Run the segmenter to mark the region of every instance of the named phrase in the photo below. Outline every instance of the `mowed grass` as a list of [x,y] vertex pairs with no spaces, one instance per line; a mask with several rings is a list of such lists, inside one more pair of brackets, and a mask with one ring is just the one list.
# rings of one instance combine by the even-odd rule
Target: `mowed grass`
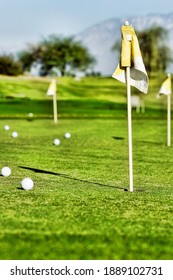
[[[106,78],[89,78],[82,78],[80,82],[72,78],[57,78],[57,95],[58,111],[59,117],[63,118],[122,118],[126,117],[126,86],[118,81],[110,77]],[[0,76],[0,118],[27,118],[28,113],[32,112],[36,118],[52,118],[52,97],[46,95],[47,90],[51,80],[51,78],[12,77]],[[159,75],[157,76],[153,76],[150,80],[149,92],[148,95],[142,94],[134,88],[132,88],[132,95],[139,94],[144,101],[147,111],[140,117],[145,118],[163,118],[163,114],[165,114],[166,103],[165,98],[156,99],[156,96],[160,88],[160,84],[164,79],[166,75]]]
[[[173,151],[172,147],[167,148],[165,144],[165,124],[162,120],[146,122],[135,120],[133,124],[134,160],[134,193],[123,190],[128,188],[128,158],[126,124],[126,120],[88,120],[60,120],[56,127],[50,120],[37,120],[30,122],[23,120],[8,120],[11,130],[18,130],[19,138],[12,139],[10,131],[3,131],[3,127],[7,122],[1,119],[1,166],[9,166],[12,171],[12,175],[8,177],[0,177],[0,201],[1,205],[0,212],[0,241],[1,245],[0,252],[1,259],[143,259],[172,259],[173,255],[172,249],[173,243],[172,235],[173,227],[173,207],[172,203],[173,195]],[[26,177],[32,178],[35,184],[33,189],[29,191],[21,190],[20,181]],[[55,137],[61,139],[61,145],[56,147],[52,144]],[[70,131],[72,137],[67,140],[64,136],[65,131]]]
[[[166,147],[166,113],[163,98],[159,100],[155,98],[160,84],[159,78],[153,77],[149,94],[145,97],[146,107],[146,113],[137,114],[133,110],[133,149],[134,193],[129,192],[127,120],[125,86],[111,79],[85,79],[81,82],[77,82],[71,79],[64,79],[60,81],[58,98],[59,120],[58,125],[54,124],[52,118],[52,101],[44,95],[49,83],[49,79],[34,79],[38,91],[38,98],[32,83],[33,79],[15,78],[2,77],[0,82],[1,98],[0,106],[1,112],[0,116],[1,166],[10,166],[13,175],[6,177],[0,176],[0,259],[62,259],[66,260],[111,259],[172,259],[173,255],[172,249],[173,245],[173,203],[173,147]],[[31,177],[34,182],[34,188],[29,191],[22,190],[20,183],[24,177]],[[27,115],[30,111],[34,113],[34,121],[27,121]],[[56,137],[61,140],[61,146],[54,146],[53,141]],[[29,88],[24,97],[17,95],[25,89],[24,84]],[[10,88],[14,83],[18,84],[18,88],[14,90],[12,98]],[[15,139],[11,137],[11,131],[17,131],[20,135]],[[64,132],[71,132],[71,139],[64,139]],[[3,130],[6,124],[10,125],[10,131]]]

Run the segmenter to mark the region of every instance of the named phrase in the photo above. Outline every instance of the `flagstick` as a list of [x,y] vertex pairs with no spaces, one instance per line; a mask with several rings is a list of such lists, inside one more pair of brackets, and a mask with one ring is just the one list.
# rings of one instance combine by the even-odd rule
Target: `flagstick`
[[132,154],[132,126],[131,109],[131,95],[130,78],[130,67],[126,67],[126,73],[127,91],[127,100],[128,118],[128,140],[129,158],[129,176],[130,192],[133,192],[133,171]]
[[56,90],[53,96],[53,105],[54,119],[54,123],[57,123],[58,122],[57,115],[57,105],[56,94]]
[[167,146],[171,146],[171,94],[168,94],[167,97]]

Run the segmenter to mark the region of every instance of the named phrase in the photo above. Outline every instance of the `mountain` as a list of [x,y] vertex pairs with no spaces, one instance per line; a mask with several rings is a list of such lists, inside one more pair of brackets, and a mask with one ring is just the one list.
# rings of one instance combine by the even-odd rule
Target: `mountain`
[[153,14],[145,16],[139,17],[120,18],[110,19],[93,26],[76,35],[75,40],[81,41],[82,44],[87,47],[90,53],[96,58],[97,63],[92,70],[100,72],[104,75],[111,75],[117,66],[119,54],[116,52],[111,50],[116,41],[121,40],[121,32],[120,28],[127,19],[132,26],[133,26],[135,30],[141,31],[147,28],[150,28],[154,26],[160,26],[164,28],[168,31],[168,41],[167,43],[170,49],[173,51],[173,12],[168,14]]

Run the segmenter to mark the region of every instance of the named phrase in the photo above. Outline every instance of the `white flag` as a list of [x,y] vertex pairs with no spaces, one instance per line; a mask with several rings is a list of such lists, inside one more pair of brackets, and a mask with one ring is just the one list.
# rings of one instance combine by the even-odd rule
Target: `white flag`
[[168,74],[166,79],[165,80],[162,84],[158,95],[157,97],[158,97],[163,94],[166,95],[172,94],[171,93],[171,76],[172,75]]
[[130,67],[130,85],[135,87],[139,90],[145,93],[147,93],[148,89],[148,77],[143,61],[137,37],[134,30],[132,26],[122,26],[121,30],[122,32],[122,46],[120,63],[118,65],[115,71],[112,76],[114,78],[124,83],[126,83],[126,76],[125,71],[126,67]]
[[56,79],[52,79],[52,80],[49,86],[47,93],[48,96],[51,96],[56,94]]

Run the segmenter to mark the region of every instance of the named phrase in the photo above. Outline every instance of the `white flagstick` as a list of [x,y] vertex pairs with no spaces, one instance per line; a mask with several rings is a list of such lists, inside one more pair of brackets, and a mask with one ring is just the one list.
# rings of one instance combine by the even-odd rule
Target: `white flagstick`
[[128,118],[128,140],[129,158],[129,178],[130,192],[133,192],[133,169],[132,152],[132,126],[131,109],[131,95],[130,78],[130,67],[128,67],[126,68],[126,72],[127,90],[127,100]]
[[54,123],[57,123],[58,122],[57,113],[57,104],[56,91],[55,92],[53,96],[53,105],[54,119]]
[[[168,72],[167,77],[167,78],[163,83],[160,89],[159,94],[163,94],[167,95],[167,146],[171,146],[171,76]],[[158,96],[159,98],[159,95]]]
[[54,123],[57,123],[58,122],[57,113],[57,102],[56,98],[57,100],[56,95],[56,79],[53,79],[50,84],[48,89],[47,94],[49,96],[53,96],[53,111],[54,119]]
[[167,97],[167,146],[171,146],[171,94],[168,94]]
[[[129,178],[130,192],[133,192],[133,169],[132,152],[132,125],[131,108],[131,94],[130,77],[130,67],[126,67],[126,75],[127,93],[127,102],[128,120],[128,142],[129,160]],[[126,39],[129,41],[131,41],[132,40],[131,36]],[[127,21],[126,20],[125,25],[129,25],[129,22]]]

